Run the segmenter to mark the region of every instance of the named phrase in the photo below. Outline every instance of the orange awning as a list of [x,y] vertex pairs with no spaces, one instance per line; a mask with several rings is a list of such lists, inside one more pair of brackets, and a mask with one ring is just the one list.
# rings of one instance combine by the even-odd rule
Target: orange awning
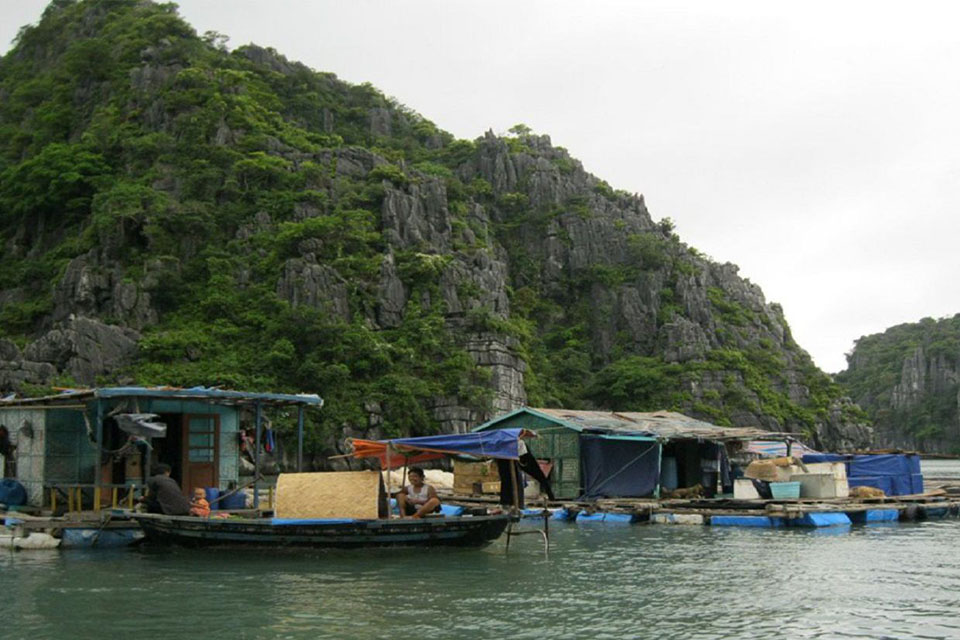
[[393,446],[390,452],[388,468],[387,443],[360,439],[352,439],[354,450],[353,457],[358,458],[367,458],[374,457],[378,458],[383,469],[393,469],[430,460],[444,458],[447,452],[429,451]]

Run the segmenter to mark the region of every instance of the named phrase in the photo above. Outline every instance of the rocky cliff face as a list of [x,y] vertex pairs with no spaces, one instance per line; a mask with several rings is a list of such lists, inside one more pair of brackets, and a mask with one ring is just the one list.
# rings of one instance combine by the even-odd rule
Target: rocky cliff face
[[[81,20],[87,31],[65,39],[103,38],[103,21],[138,20],[145,11],[170,23],[116,64],[115,73],[102,78],[62,140],[84,139],[93,177],[81,194],[85,201],[69,223],[84,242],[67,243],[63,236],[32,224],[49,203],[37,201],[31,216],[9,212],[0,218],[8,270],[40,261],[44,278],[0,278],[0,300],[13,302],[7,315],[0,314],[0,389],[22,391],[68,377],[80,385],[120,379],[148,382],[320,388],[331,409],[318,448],[336,451],[346,435],[465,430],[492,416],[527,403],[621,409],[676,409],[713,422],[803,433],[827,448],[868,445],[870,433],[838,389],[793,340],[781,310],[731,265],[714,263],[680,241],[668,221],[653,221],[642,197],[614,190],[542,134],[486,135],[472,142],[459,141],[368,87],[353,87],[253,45],[229,54],[201,41],[165,7],[130,1],[122,12],[107,15],[97,1],[55,10],[2,61],[2,90],[15,98],[25,70],[56,68],[75,48],[41,40],[46,31]],[[54,153],[39,134],[36,144],[3,138],[6,174],[32,180],[31,163]],[[30,112],[8,106],[1,123],[36,127]],[[111,126],[127,132],[125,142],[104,135]],[[17,190],[8,190],[3,201],[13,210]]]
[[955,454],[960,448],[960,315],[939,320],[927,318],[918,323],[899,325],[883,333],[860,338],[848,359],[848,369],[837,376],[876,424],[876,446]]

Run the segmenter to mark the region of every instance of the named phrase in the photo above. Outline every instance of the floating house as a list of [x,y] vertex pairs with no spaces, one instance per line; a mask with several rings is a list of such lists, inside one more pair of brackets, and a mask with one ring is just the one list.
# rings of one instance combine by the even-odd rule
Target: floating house
[[16,479],[26,488],[29,506],[56,508],[59,499],[76,510],[129,500],[141,491],[153,465],[166,462],[173,470],[171,475],[186,493],[194,487],[230,488],[239,482],[241,412],[249,411],[256,430],[255,462],[258,467],[264,408],[298,408],[299,439],[298,467],[302,460],[303,408],[323,406],[320,396],[309,394],[294,395],[232,391],[211,388],[131,387],[71,390],[54,396],[0,400],[0,424],[5,425],[15,446],[13,465]]
[[607,497],[659,497],[662,489],[693,486],[701,482],[703,460],[720,461],[731,452],[745,450],[751,440],[776,438],[781,440],[790,439],[789,434],[776,434],[757,428],[735,428],[721,427],[674,412],[662,411],[649,413],[543,409],[523,407],[480,425],[474,431],[519,427],[537,432],[538,437],[527,441],[530,452],[539,459],[548,459],[552,465],[549,479],[559,499]]

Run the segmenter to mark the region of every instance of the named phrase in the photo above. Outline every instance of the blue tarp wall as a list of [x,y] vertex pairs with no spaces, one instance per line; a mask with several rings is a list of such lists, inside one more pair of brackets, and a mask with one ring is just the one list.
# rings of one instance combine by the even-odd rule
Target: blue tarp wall
[[881,489],[889,496],[923,493],[923,481],[919,455],[912,454],[847,455],[845,454],[808,454],[801,457],[804,463],[832,462],[845,462],[849,487],[868,486]]
[[655,493],[659,477],[660,444],[650,438],[611,437],[607,436],[581,434],[580,447],[584,487],[584,495],[588,498],[613,497],[648,497]]

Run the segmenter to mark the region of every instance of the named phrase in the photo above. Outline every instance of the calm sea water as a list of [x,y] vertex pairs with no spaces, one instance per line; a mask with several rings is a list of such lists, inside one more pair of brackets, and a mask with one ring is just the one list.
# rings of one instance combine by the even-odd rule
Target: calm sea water
[[554,525],[552,554],[546,560],[535,535],[515,539],[507,556],[502,541],[482,550],[330,552],[263,554],[165,549],[0,553],[0,592],[3,598],[0,638],[46,639],[121,638],[365,638],[400,637],[418,640],[443,638],[960,638],[960,520],[951,519],[921,523],[819,530],[762,530],[672,526]]

